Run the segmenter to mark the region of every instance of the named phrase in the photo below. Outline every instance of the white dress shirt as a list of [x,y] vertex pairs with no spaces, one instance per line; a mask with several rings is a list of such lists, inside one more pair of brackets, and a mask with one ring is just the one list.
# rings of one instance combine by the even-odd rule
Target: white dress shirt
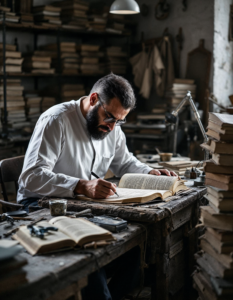
[[83,115],[80,108],[81,100],[67,102],[53,106],[40,116],[33,133],[26,153],[22,172],[19,178],[19,188],[17,198],[18,202],[31,197],[40,198],[44,196],[69,197],[74,197],[74,190],[80,178],[81,179],[90,180],[95,178],[91,175],[91,171],[95,172],[100,178],[104,177],[109,168],[116,176],[120,177],[126,173],[147,173],[152,169],[139,161],[128,151],[124,134],[119,126],[115,126],[114,130],[109,133],[107,137],[102,140],[95,140],[90,137],[87,131],[86,124],[86,120]]

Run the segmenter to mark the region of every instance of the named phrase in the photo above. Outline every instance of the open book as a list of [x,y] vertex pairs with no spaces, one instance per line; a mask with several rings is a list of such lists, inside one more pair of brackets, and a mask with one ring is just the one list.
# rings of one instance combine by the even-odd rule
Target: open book
[[64,248],[75,247],[76,245],[81,246],[85,244],[93,241],[108,240],[114,240],[114,238],[110,232],[92,223],[85,219],[79,218],[75,219],[62,216],[60,217],[56,217],[52,219],[48,222],[44,221],[38,223],[36,226],[53,226],[58,228],[58,231],[50,231],[46,234],[43,239],[30,235],[30,232],[27,226],[21,226],[13,237],[16,240],[32,255],[49,252]]
[[134,174],[128,173],[123,176],[120,181],[117,190],[119,197],[115,195],[109,197],[105,199],[95,199],[89,198],[83,195],[77,195],[77,199],[99,202],[114,204],[140,203],[144,203],[160,197],[164,200],[170,196],[181,190],[186,190],[189,188],[184,185],[184,181],[180,180],[176,177],[161,176],[157,176],[148,174]]

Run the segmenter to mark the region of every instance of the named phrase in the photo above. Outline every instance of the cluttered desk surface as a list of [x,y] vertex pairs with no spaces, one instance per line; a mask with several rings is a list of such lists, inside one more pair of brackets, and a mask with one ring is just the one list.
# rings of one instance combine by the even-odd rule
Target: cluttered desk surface
[[[194,187],[188,191],[184,191],[181,195],[173,196],[169,202],[162,202],[148,203],[137,205],[121,205],[100,203],[70,199],[68,200],[68,204],[67,209],[73,211],[81,211],[85,209],[91,209],[93,214],[97,214],[98,215],[103,214],[117,216],[123,219],[139,222],[155,223],[162,220],[170,215],[170,213],[174,214],[178,212],[196,201],[202,197],[206,194],[206,187],[197,188],[199,187]],[[49,208],[49,199],[43,199],[39,201],[39,205],[45,208]]]
[[[107,264],[113,260],[144,241],[145,237],[145,227],[138,224],[128,224],[128,228],[125,230],[114,234],[116,241],[105,247],[94,249],[81,249],[64,251],[51,254],[31,256],[25,249],[20,254],[21,257],[26,259],[27,263],[23,268],[26,274],[27,283],[20,286],[21,287],[17,290],[11,288],[7,293],[7,299],[47,299],[53,295],[64,287],[84,278],[101,267]],[[23,224],[28,225],[30,221],[18,221],[12,226],[5,222],[0,223],[0,234],[1,238],[5,238],[5,233]],[[42,217],[49,221],[52,218],[48,209],[43,209],[30,214],[29,217],[35,220]],[[11,234],[6,239],[11,239]],[[7,283],[9,284],[13,287],[13,283]],[[16,292],[20,290],[20,294]]]

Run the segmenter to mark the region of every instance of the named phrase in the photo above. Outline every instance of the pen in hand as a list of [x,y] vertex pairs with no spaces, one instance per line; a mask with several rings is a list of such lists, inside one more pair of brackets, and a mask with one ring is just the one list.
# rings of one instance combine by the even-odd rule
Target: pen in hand
[[[93,172],[91,172],[92,175],[98,179],[101,178]],[[117,192],[114,193],[119,197],[119,194],[118,196]]]

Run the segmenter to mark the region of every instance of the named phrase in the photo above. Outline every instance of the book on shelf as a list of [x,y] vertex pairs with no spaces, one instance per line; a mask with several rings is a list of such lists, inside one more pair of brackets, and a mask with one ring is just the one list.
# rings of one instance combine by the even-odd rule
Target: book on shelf
[[222,183],[229,184],[233,183],[233,175],[218,174],[206,172],[206,178],[212,179],[213,180],[218,181]]
[[[76,48],[77,51],[84,51],[95,52],[99,51],[100,46],[98,45],[82,44],[81,45],[77,45]],[[93,53],[92,54],[93,56]]]
[[225,279],[219,278],[214,274],[212,268],[203,268],[201,267],[196,269],[196,270],[193,274],[194,286],[198,291],[199,295],[199,298],[207,300],[214,300],[212,299],[218,300],[225,299],[223,300],[231,299],[231,296],[233,292],[233,283],[230,281]]
[[183,84],[188,84],[189,86],[189,84],[193,85],[195,81],[196,80],[191,79],[187,79],[175,78],[174,81],[174,83]]
[[217,277],[226,279],[230,279],[233,278],[233,269],[231,269],[227,268],[223,265],[217,260],[211,256],[207,253],[201,252],[197,252],[199,253],[195,253],[195,256],[196,262],[200,268],[206,271],[207,272],[209,271]]
[[214,123],[219,126],[219,127],[223,129],[232,128],[233,126],[233,116],[228,114],[214,113],[210,112],[209,115],[209,121],[213,122]]
[[[223,231],[217,230],[213,228],[207,227],[204,236],[205,238],[219,254],[230,254],[232,251],[233,253],[233,232],[227,231]],[[222,239],[222,233],[225,233],[225,238],[226,236],[228,240],[223,242]]]
[[53,5],[61,7],[63,9],[74,9],[86,11],[89,9],[89,3],[87,1],[77,0],[66,0],[64,1],[58,1],[54,3],[53,4]]
[[229,184],[222,182],[220,182],[211,178],[207,178],[206,176],[205,183],[206,185],[210,185],[218,188],[221,189],[229,191],[233,191],[233,183],[227,183]]
[[225,279],[229,279],[232,280],[233,278],[233,269],[227,268],[216,259],[207,253],[201,253],[201,255],[196,253],[195,256],[197,264],[203,269],[207,271],[208,270],[212,270],[212,271],[215,275],[217,277]]
[[[17,16],[13,13],[6,13],[5,16],[5,21],[7,22],[18,23],[20,18],[21,17]],[[1,16],[0,15],[0,19],[1,23],[3,21],[3,17]]]
[[[20,65],[21,66],[15,65],[6,65],[5,68],[6,72],[13,73],[21,73],[22,71],[22,66]],[[3,67],[4,66],[0,65],[0,72],[3,72]]]
[[211,162],[212,160],[215,164],[225,166],[233,166],[233,155],[227,154],[221,154],[213,153],[212,155]]
[[36,237],[31,236],[29,229],[25,226],[21,226],[13,237],[15,240],[19,241],[22,246],[32,255],[51,252],[59,249],[68,248],[72,248],[76,246],[82,246],[90,242],[97,241],[109,240],[110,241],[114,240],[113,235],[108,231],[100,227],[85,219],[81,218],[72,219],[67,217],[62,216],[53,218],[48,222],[43,221],[38,223],[37,226],[54,226],[58,228],[58,231],[51,231],[47,234],[45,234],[44,239],[40,239]]
[[36,69],[32,69],[30,72],[34,74],[55,74],[55,69],[50,69],[52,68],[48,69],[43,69],[40,68]]
[[181,190],[187,190],[188,188],[184,185],[184,181],[180,180],[176,177],[160,176],[156,176],[148,174],[125,174],[121,179],[118,186],[117,191],[119,198],[115,195],[111,196],[106,199],[95,199],[89,198],[83,195],[77,195],[77,198],[80,199],[87,200],[95,202],[110,203],[108,204],[115,203],[125,204],[130,203],[144,203],[152,200],[159,197],[166,201],[167,198],[173,195],[177,192]]
[[[61,42],[60,45],[60,51],[63,52],[76,52],[76,43],[72,42]],[[42,50],[57,51],[57,45],[56,43],[54,44],[50,44],[42,46],[39,48]]]
[[160,115],[156,114],[149,114],[147,115],[138,115],[137,118],[139,120],[148,120],[146,121],[151,120],[163,120],[165,119],[165,115],[161,114],[162,115],[158,114]]
[[232,196],[232,191],[228,191],[221,189],[218,188],[213,186],[207,186],[207,193],[213,195],[215,198],[220,199],[221,199],[220,202],[223,199],[227,198],[231,198]]
[[[17,51],[10,51],[6,50],[5,53],[5,58],[19,58],[17,59],[21,58],[22,55],[21,52]],[[3,55],[2,50],[0,52],[0,57],[2,60]]]
[[227,134],[223,134],[215,131],[207,127],[208,130],[207,130],[206,134],[212,138],[216,139],[218,141],[229,142],[233,142],[233,134],[231,133]]
[[11,8],[9,7],[4,6],[0,5],[0,11],[6,12],[10,12]]
[[[23,105],[22,106],[25,104],[23,100],[22,101],[16,100],[18,101],[7,101],[7,108],[12,107],[19,106]],[[4,108],[4,103],[2,102],[0,102],[0,108]]]
[[[15,51],[16,53],[16,45],[8,44],[5,45],[5,50],[8,51]],[[3,50],[3,43],[0,43],[0,50]]]
[[51,12],[55,12],[59,13],[61,12],[61,8],[56,6],[48,5],[42,5],[40,6],[34,6],[32,9],[33,13],[41,12],[46,11]]
[[208,139],[210,140],[206,143],[201,144],[200,146],[205,149],[211,152],[211,153],[228,154],[233,154],[233,143],[220,142],[216,140],[212,139]]
[[[9,96],[22,96],[23,94],[23,90],[12,90],[8,88],[6,90],[6,95]],[[4,95],[4,89],[1,89],[0,87],[0,95]]]
[[30,58],[24,61],[23,66],[25,69],[29,69],[29,70],[34,68],[35,69],[50,69],[51,65],[51,63],[49,62],[40,61],[30,60]]
[[[22,101],[25,99],[21,96],[8,96],[7,94],[6,99],[6,100],[10,102],[15,101]],[[0,101],[3,101],[4,100],[4,96],[2,95],[0,95]]]
[[216,213],[212,207],[208,206],[201,206],[201,215],[200,219],[202,223],[206,226],[215,228],[216,229],[224,230],[233,231],[233,214],[231,213]]
[[215,212],[219,213],[220,212],[233,212],[233,196],[229,198],[218,198],[213,195],[209,193],[204,196],[209,202],[209,205],[213,208]]
[[200,243],[202,250],[203,250],[207,253],[212,257],[218,261],[218,262],[224,266],[229,269],[233,269],[233,257],[229,254],[219,254],[205,238],[205,237],[202,236],[201,239],[201,243]]
[[220,133],[224,135],[227,134],[232,134],[233,132],[233,126],[223,127],[215,123],[210,120],[209,119],[208,126],[207,128],[212,130],[218,133]]
[[52,62],[52,58],[49,56],[39,56],[33,55],[31,56],[25,56],[25,61],[29,61],[32,62],[30,61],[41,62],[45,62],[50,63]]
[[[23,62],[24,59],[22,58],[9,58],[9,57],[5,59],[6,66],[7,65],[19,65],[21,66]],[[2,66],[3,62],[3,59],[0,59],[0,63]]]

